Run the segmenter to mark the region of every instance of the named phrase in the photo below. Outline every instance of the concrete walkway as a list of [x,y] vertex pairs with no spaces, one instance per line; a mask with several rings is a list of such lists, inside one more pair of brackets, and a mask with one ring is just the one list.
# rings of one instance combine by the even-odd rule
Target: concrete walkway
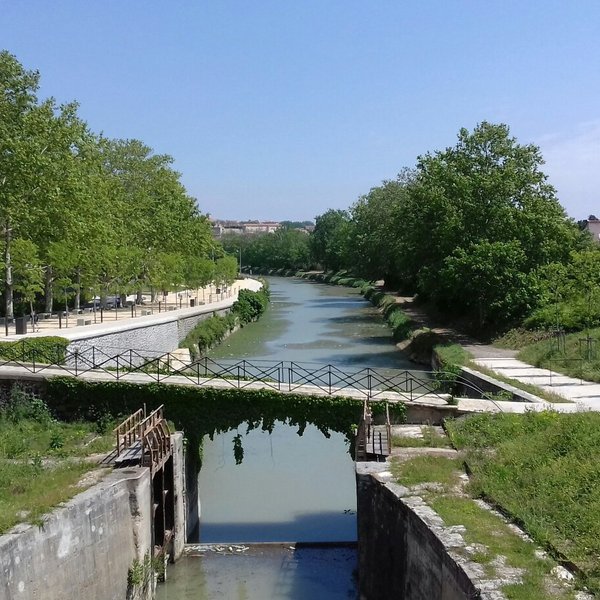
[[[514,358],[507,358],[498,357],[474,358],[474,363],[492,370],[500,375],[514,379],[522,383],[534,385],[545,391],[559,395],[570,401],[579,405],[581,409],[600,410],[600,384],[570,377],[545,369],[537,368]],[[557,402],[552,406],[558,406]]]

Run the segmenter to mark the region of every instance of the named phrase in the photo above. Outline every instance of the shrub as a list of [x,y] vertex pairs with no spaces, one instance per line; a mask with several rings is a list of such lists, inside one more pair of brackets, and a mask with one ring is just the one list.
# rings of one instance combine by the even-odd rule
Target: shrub
[[35,362],[59,364],[63,364],[65,360],[67,348],[70,342],[63,338],[55,336],[47,336],[36,338],[26,338],[22,340],[13,342],[0,342],[0,359],[4,359],[9,361],[28,362]]
[[8,400],[3,407],[2,414],[6,419],[14,423],[26,420],[32,420],[42,424],[48,424],[52,421],[52,417],[48,408],[43,400],[37,396],[24,389],[18,385],[14,385],[11,389]]
[[413,327],[414,323],[397,305],[387,312],[386,319],[393,333],[393,337],[394,341],[398,342],[409,338]]
[[238,300],[233,304],[231,312],[223,317],[216,315],[200,322],[186,337],[180,345],[189,349],[194,360],[200,354],[221,342],[229,332],[239,325],[243,325],[259,318],[267,308],[269,300],[269,287],[264,284],[262,289],[256,292],[248,290],[240,290]]

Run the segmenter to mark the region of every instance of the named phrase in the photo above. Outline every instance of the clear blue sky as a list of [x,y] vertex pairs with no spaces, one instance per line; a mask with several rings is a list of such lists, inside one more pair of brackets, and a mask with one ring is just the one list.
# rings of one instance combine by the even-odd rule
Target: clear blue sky
[[402,167],[414,165],[417,155],[454,144],[459,127],[473,128],[481,120],[507,123],[519,141],[539,144],[547,162],[545,169],[569,215],[579,219],[600,211],[600,0],[506,0],[440,1],[360,0],[168,0],[0,0],[0,47],[11,51],[27,67],[41,70],[43,95],[81,103],[80,113],[93,130],[115,138],[139,138],[159,152],[172,155],[190,194],[197,197],[201,210],[219,218],[310,219],[331,207],[344,209],[382,180],[393,178]]

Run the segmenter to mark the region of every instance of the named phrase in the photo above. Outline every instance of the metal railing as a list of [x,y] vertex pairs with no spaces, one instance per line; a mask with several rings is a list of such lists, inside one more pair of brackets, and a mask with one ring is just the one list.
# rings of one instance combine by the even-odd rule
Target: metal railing
[[281,391],[312,390],[316,393],[331,395],[349,395],[372,399],[387,397],[392,393],[399,394],[398,399],[413,401],[426,396],[436,396],[447,401],[458,387],[471,390],[477,398],[485,396],[481,389],[466,379],[453,373],[433,371],[381,369],[369,367],[355,368],[284,361],[215,360],[205,357],[183,364],[180,356],[154,351],[81,345],[67,351],[62,346],[56,349],[41,350],[23,345],[21,353],[17,344],[8,356],[0,357],[0,366],[17,366],[33,373],[64,374],[76,377],[96,375],[117,380],[141,381],[191,383],[201,386],[219,386],[241,389],[258,386]]

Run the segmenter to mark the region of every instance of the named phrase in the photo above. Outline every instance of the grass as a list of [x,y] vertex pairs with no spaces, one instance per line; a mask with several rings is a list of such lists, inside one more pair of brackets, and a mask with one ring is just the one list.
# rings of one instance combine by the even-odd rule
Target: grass
[[42,400],[15,386],[9,396],[0,397],[0,534],[20,522],[40,523],[42,515],[61,502],[65,501],[83,490],[77,485],[83,475],[95,467],[82,459],[93,454],[107,451],[113,446],[112,423],[101,419],[98,423],[85,422],[67,423],[55,421]]
[[462,469],[462,460],[425,455],[421,455],[404,461],[395,460],[392,464],[392,473],[402,485],[408,486],[417,485],[423,483],[439,483],[446,486],[451,486],[456,485],[459,481],[459,476]]
[[486,497],[498,505],[525,528],[537,542],[557,556],[563,556],[581,570],[585,584],[596,594],[600,594],[600,519],[600,414],[594,413],[562,414],[548,411],[543,413],[477,415],[447,424],[453,443],[464,450],[471,475],[470,491],[475,495]]
[[68,457],[83,457],[95,453],[108,451],[115,443],[112,434],[98,435],[95,423],[64,423],[53,421],[46,424],[31,420],[24,420],[14,423],[0,419],[0,459],[17,459],[32,458],[38,455],[61,458]]
[[[427,503],[440,515],[446,526],[462,525],[465,529],[463,536],[468,545],[479,544],[477,551],[464,556],[481,564],[489,578],[502,578],[502,574],[497,570],[498,560],[502,556],[505,565],[521,571],[518,583],[508,582],[502,586],[502,591],[510,600],[526,600],[544,598],[570,600],[574,599],[574,590],[559,584],[550,571],[556,565],[552,559],[536,556],[536,545],[516,534],[499,515],[477,504],[474,499],[460,491],[460,475],[464,470],[463,458],[430,457],[425,455],[402,461],[395,460],[392,464],[392,472],[400,484],[408,487],[426,483],[439,484],[419,491]],[[499,428],[488,422],[476,425],[468,421],[452,423],[454,438],[465,448],[467,440],[474,440],[479,451],[491,443],[516,435],[517,431],[536,428],[532,422],[528,426],[513,423]],[[488,459],[494,461],[493,456],[488,452]],[[477,436],[474,432],[480,432],[482,436]]]
[[510,330],[498,338],[493,341],[493,345],[502,348],[513,349],[518,350],[530,345],[549,338],[551,334],[548,330],[532,330],[521,328],[515,328]]
[[462,366],[469,362],[471,357],[470,353],[458,344],[446,344],[442,345],[435,345],[434,350],[441,364],[441,370],[451,370],[457,366]]
[[493,575],[495,569],[491,561],[498,556],[506,556],[506,565],[523,570],[522,583],[504,585],[502,589],[506,597],[512,600],[528,600],[553,597],[566,600],[574,597],[573,591],[565,589],[556,589],[553,594],[547,588],[550,572],[554,565],[553,560],[538,558],[535,553],[536,546],[516,535],[498,515],[478,505],[469,498],[441,495],[437,495],[431,501],[431,506],[441,517],[447,526],[462,525],[466,530],[464,534],[465,541],[470,544],[477,543],[488,548],[470,557],[485,566],[488,574]]
[[90,471],[90,465],[80,461],[51,466],[41,466],[37,459],[35,462],[29,461],[19,461],[14,463],[0,462],[0,533],[4,533],[19,522],[25,522],[41,524],[43,515],[47,513],[58,504],[67,500],[83,490],[76,486],[83,474]]
[[[525,347],[519,353],[517,358],[536,366],[553,370],[569,376],[595,382],[600,382],[600,327],[589,331],[569,334],[564,337],[564,347],[559,348],[556,338],[543,340]],[[591,348],[588,354],[587,339],[589,335]]]

